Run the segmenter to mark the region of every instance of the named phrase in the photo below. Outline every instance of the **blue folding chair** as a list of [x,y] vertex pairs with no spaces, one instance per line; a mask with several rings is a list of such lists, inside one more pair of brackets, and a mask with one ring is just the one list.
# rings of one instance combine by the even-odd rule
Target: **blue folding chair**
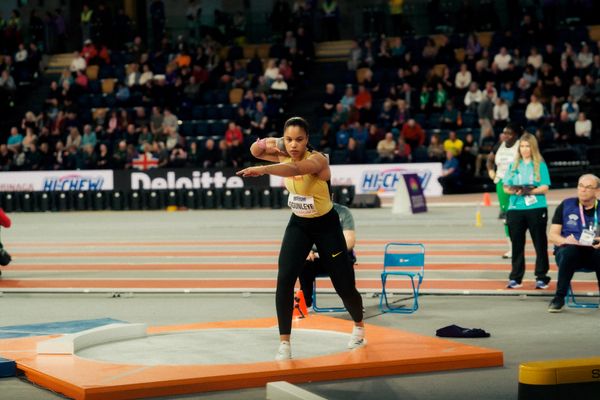
[[312,303],[313,310],[318,313],[325,312],[345,312],[346,310],[345,306],[332,307],[334,306],[324,307],[319,307],[317,303],[317,282],[318,278],[325,278],[330,279],[329,275],[325,273],[326,274],[319,274],[316,276],[313,284]]
[[[571,308],[598,308],[599,306],[598,302],[592,303],[587,302],[577,301],[572,288],[570,283],[566,298],[566,305]],[[594,270],[582,268],[575,271],[578,272],[587,272],[585,273],[595,272]]]
[[[385,245],[383,272],[381,273],[382,287],[382,292],[379,307],[382,312],[401,313],[409,314],[414,312],[419,308],[418,299],[420,286],[423,280],[424,274],[425,248],[423,244],[403,243],[389,243]],[[395,307],[390,304],[386,287],[388,280],[388,276],[406,277],[410,279],[413,295],[413,302],[410,308],[402,306]]]

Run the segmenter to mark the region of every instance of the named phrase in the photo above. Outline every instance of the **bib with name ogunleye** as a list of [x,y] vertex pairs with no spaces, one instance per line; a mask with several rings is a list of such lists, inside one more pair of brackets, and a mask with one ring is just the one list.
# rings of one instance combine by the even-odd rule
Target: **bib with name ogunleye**
[[312,216],[318,213],[315,205],[314,196],[307,196],[299,195],[294,193],[290,193],[288,197],[288,205],[294,214],[301,217]]

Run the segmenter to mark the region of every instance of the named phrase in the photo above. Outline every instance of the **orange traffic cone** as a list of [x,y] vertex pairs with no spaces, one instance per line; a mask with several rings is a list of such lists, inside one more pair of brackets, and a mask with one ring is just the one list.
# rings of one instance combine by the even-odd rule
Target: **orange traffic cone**
[[491,199],[490,194],[486,192],[486,193],[483,194],[483,206],[491,206]]
[[305,318],[308,316],[308,312],[304,296],[302,290],[298,290],[294,295],[294,301],[293,318]]

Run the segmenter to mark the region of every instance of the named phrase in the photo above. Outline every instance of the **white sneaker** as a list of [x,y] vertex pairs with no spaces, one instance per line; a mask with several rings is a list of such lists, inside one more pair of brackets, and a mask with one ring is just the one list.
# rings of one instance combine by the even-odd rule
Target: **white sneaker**
[[511,259],[512,257],[512,251],[508,250],[510,251],[508,251],[502,255],[502,258],[505,259]]
[[350,349],[354,349],[362,347],[366,345],[367,341],[365,337],[365,331],[363,327],[355,326],[354,327],[351,336],[350,340],[347,347]]
[[280,361],[291,360],[292,358],[291,350],[291,346],[290,342],[286,341],[282,341],[279,346],[278,351],[275,358],[276,361]]

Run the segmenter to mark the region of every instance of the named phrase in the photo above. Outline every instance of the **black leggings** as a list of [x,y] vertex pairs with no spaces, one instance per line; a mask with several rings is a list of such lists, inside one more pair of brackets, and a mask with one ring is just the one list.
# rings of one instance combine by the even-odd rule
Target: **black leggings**
[[291,333],[291,329],[293,310],[293,295],[295,283],[304,265],[306,258],[314,244],[316,245],[322,264],[325,265],[334,287],[355,322],[359,322],[363,320],[362,299],[356,288],[354,270],[348,252],[337,212],[333,209],[322,217],[310,218],[304,218],[292,215],[285,232],[280,252],[276,296],[276,305],[280,335],[287,335]]
[[536,279],[545,283],[549,282],[550,278],[547,274],[549,269],[548,248],[548,244],[546,232],[547,220],[547,208],[536,208],[527,210],[509,210],[507,213],[507,224],[512,245],[512,269],[508,279],[521,283],[525,273],[525,253],[526,231],[529,230],[536,253],[535,270]]

